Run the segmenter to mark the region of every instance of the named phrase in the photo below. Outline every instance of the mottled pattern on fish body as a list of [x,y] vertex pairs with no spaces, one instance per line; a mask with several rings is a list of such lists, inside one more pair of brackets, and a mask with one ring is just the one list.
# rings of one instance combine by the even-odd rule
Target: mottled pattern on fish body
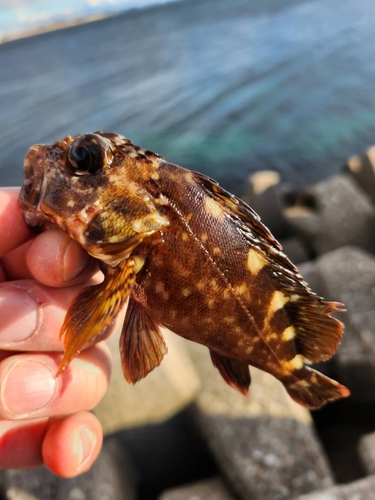
[[98,132],[81,136],[69,137],[48,146],[32,146],[25,159],[25,181],[19,198],[28,226],[46,228],[57,225],[75,239],[92,255],[101,261],[105,279],[102,284],[86,288],[76,296],[66,316],[61,332],[64,338],[65,354],[60,368],[61,372],[82,347],[105,330],[129,297],[129,303],[121,337],[120,348],[125,379],[134,383],[158,366],[167,350],[159,326],[165,326],[180,336],[208,346],[213,362],[227,383],[246,394],[250,383],[249,364],[273,374],[282,382],[293,399],[309,408],[317,408],[329,401],[347,396],[350,392],[343,386],[307,366],[312,362],[327,360],[336,350],[342,334],[342,324],[329,313],[342,310],[340,304],[325,301],[310,291],[294,266],[281,251],[281,247],[251,208],[207,177],[169,163],[154,153],[140,149],[123,136]]

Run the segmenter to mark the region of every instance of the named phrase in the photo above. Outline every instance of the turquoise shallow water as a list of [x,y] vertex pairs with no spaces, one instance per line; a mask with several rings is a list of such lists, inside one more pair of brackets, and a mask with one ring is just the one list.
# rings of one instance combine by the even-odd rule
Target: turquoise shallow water
[[203,171],[218,179],[228,187],[236,189],[250,171],[268,167],[279,170],[284,178],[300,185],[316,181],[339,170],[348,155],[361,151],[375,141],[375,67],[373,63],[375,4],[372,0],[298,0],[252,2],[248,0],[187,0],[147,10],[137,11],[102,21],[0,45],[0,108],[2,112],[0,140],[0,184],[19,183],[23,155],[30,143],[51,141],[66,134],[101,129],[122,133],[144,147],[155,150],[174,162]]

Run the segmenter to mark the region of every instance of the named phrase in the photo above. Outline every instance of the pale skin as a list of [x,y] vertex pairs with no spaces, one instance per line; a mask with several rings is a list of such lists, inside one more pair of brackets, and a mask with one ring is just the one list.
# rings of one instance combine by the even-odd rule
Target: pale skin
[[58,335],[66,311],[75,294],[88,282],[100,279],[95,263],[80,246],[61,231],[53,230],[36,235],[26,228],[18,202],[18,188],[0,188],[0,467],[24,469],[38,466],[44,463],[54,473],[63,477],[72,477],[89,469],[99,454],[102,443],[102,428],[96,417],[88,411],[98,403],[106,392],[110,376],[111,360],[110,352],[104,341],[99,342],[83,351],[58,378],[54,378],[62,355],[63,347]]

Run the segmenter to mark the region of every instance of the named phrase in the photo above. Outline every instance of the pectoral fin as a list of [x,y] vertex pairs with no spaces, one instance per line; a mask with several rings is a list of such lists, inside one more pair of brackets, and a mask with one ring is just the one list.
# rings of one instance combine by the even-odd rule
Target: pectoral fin
[[159,326],[150,316],[141,304],[130,298],[120,341],[120,349],[123,371],[125,379],[131,383],[135,383],[146,376],[150,372],[160,364],[164,356],[167,352],[167,347]]
[[236,389],[243,394],[247,396],[251,381],[248,363],[224,356],[210,349],[210,353],[213,365],[217,368],[225,381],[232,387]]
[[57,373],[57,376],[64,371],[72,360],[88,342],[92,341],[96,336],[104,332],[120,311],[129,295],[136,276],[133,259],[128,259],[117,266],[112,268],[107,268],[103,270],[105,277],[104,281],[98,285],[89,286],[80,291],[74,299],[65,317],[64,323],[60,332],[60,336],[64,341],[64,356]]

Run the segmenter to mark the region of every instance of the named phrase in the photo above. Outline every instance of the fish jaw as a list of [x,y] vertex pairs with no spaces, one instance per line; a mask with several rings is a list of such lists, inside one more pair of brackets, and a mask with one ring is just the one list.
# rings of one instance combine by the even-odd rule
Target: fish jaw
[[[30,147],[25,157],[23,171],[24,181],[19,196],[19,203],[24,212],[23,213],[24,219],[27,227],[35,232],[40,232],[43,230],[59,227],[55,220],[48,216],[43,208],[43,201],[49,186],[48,177],[54,174],[48,168],[50,149],[47,145],[37,144]],[[72,142],[73,138],[69,135],[57,144],[61,148],[67,147]]]
[[45,188],[44,162],[45,158],[44,149],[42,145],[34,145],[27,152],[24,162],[24,181],[20,192],[19,199],[20,206],[24,211],[24,219],[29,229],[36,230],[42,230],[46,221],[46,216],[40,211],[40,203],[43,197],[43,191]]

